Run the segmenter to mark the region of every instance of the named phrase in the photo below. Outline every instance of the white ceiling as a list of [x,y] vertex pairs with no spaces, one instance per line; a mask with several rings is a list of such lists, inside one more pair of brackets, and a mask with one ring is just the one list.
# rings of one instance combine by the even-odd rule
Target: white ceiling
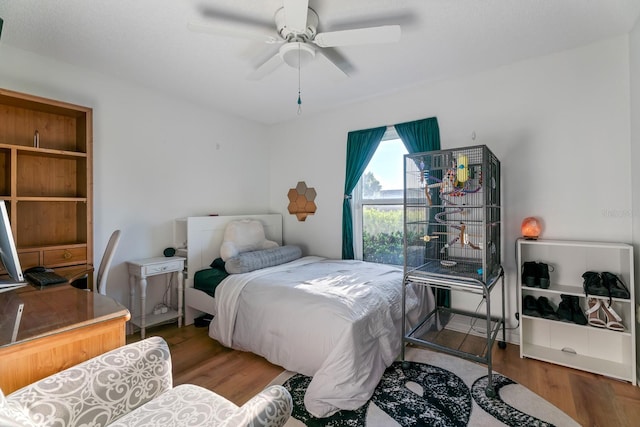
[[[203,10],[225,12],[229,17],[242,16],[261,22],[271,22],[275,13],[282,5],[282,0],[0,0],[0,17],[5,20],[0,43],[54,58],[260,122],[270,124],[297,118],[298,71],[284,65],[260,81],[248,81],[245,76],[277,50],[277,46],[246,40],[193,32],[186,27],[189,22],[214,23],[214,18]],[[310,0],[310,5],[320,16],[319,32],[373,25],[399,24],[403,27],[400,43],[334,48],[330,53],[347,61],[350,78],[337,78],[326,64],[316,60],[301,70],[302,112],[304,116],[385,93],[390,93],[424,82],[471,73],[578,46],[630,32],[640,13],[640,0]]]

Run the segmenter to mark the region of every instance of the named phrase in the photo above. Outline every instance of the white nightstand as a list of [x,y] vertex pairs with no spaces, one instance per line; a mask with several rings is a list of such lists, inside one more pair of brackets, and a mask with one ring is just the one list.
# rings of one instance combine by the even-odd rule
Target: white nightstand
[[[131,324],[140,327],[141,339],[145,339],[145,327],[166,322],[178,318],[178,327],[182,327],[183,305],[183,274],[185,259],[184,257],[173,257],[157,257],[132,261],[128,261],[128,269],[130,277],[130,305],[132,313],[134,312],[133,308],[135,304],[135,288],[137,282],[139,289],[140,311],[140,315],[131,318]],[[146,315],[146,299],[147,277],[161,274],[169,274],[168,281],[174,273],[177,277],[178,297],[177,311],[170,308],[164,313]],[[166,284],[169,286],[170,282]]]

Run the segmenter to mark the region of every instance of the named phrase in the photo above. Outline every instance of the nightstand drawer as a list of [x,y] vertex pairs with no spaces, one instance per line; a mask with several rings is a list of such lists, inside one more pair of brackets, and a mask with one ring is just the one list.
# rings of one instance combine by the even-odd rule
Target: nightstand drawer
[[147,276],[169,272],[174,272],[182,269],[183,261],[173,261],[175,262],[166,263],[155,265],[150,265],[144,266],[142,270],[142,274]]

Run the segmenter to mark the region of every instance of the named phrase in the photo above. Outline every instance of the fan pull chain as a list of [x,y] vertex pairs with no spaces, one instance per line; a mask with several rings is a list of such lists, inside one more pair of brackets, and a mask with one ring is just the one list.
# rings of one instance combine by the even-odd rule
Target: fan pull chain
[[302,111],[301,106],[302,103],[301,98],[301,70],[300,72],[301,67],[300,62],[301,58],[301,54],[299,44],[298,47],[298,94],[297,105],[298,103],[297,115],[301,115]]

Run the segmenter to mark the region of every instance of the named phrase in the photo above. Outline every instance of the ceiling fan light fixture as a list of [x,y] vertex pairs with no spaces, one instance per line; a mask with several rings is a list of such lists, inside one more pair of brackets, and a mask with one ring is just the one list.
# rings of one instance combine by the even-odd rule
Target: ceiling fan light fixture
[[280,49],[279,52],[282,59],[286,64],[293,68],[303,67],[314,59],[316,53],[314,48],[306,43],[298,42],[292,42],[284,44]]

